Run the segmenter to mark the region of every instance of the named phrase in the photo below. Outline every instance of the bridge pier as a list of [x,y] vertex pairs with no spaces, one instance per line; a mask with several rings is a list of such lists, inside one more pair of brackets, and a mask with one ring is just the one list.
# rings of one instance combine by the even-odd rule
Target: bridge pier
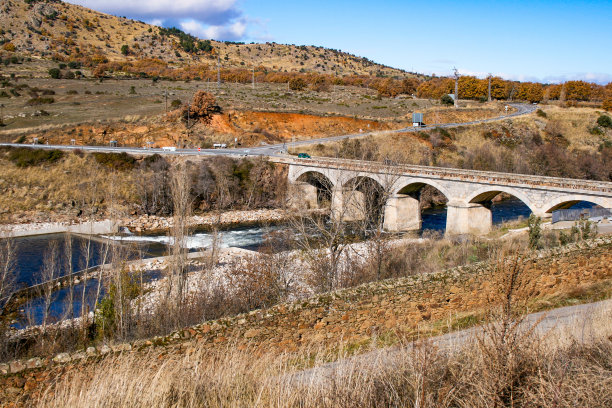
[[420,230],[422,222],[421,219],[420,204],[418,200],[409,195],[397,194],[388,199],[384,211],[384,224],[383,226],[386,231],[393,232]]
[[474,235],[486,235],[491,231],[492,225],[492,215],[491,210],[480,204],[472,203],[449,203],[447,205],[447,212],[446,235],[463,235],[467,234]]
[[318,192],[316,187],[306,182],[298,182],[300,181],[291,183],[290,194],[289,193],[288,206],[291,208],[300,210],[309,209],[315,209],[319,207],[318,202]]
[[334,186],[332,191],[331,214],[333,219],[344,221],[357,221],[365,219],[366,203],[366,199],[364,193],[353,189]]

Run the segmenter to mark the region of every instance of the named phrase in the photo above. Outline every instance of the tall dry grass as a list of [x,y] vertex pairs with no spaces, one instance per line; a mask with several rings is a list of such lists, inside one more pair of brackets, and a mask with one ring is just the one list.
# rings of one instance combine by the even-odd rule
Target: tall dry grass
[[[160,358],[159,352],[139,353],[107,358],[80,370],[74,370],[45,392],[36,403],[44,407],[336,407],[375,407],[404,406],[421,407],[610,407],[612,403],[612,321],[612,308],[609,302],[606,307],[580,323],[569,321],[554,330],[540,331],[535,329],[533,323],[516,323],[503,330],[499,323],[490,323],[466,340],[431,341],[383,352],[372,352],[358,357],[348,358],[340,353],[332,355],[322,350],[308,350],[300,353],[276,355],[254,348],[240,350],[231,347],[210,352],[196,347],[189,352],[172,354]],[[327,362],[339,358],[338,364]]]

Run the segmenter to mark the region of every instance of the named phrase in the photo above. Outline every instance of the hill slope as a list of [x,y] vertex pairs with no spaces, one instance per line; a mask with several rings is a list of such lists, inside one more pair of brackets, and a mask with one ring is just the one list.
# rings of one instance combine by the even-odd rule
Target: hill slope
[[167,30],[141,22],[105,14],[79,6],[55,0],[38,1],[34,0],[0,0],[0,40],[7,50],[6,44],[14,44],[15,52],[26,55],[50,58],[58,55],[64,58],[85,58],[114,60],[156,58],[178,65],[201,63],[216,64],[219,59],[224,67],[261,67],[276,71],[297,71],[344,75],[409,76],[404,71],[377,64],[367,59],[324,47],[283,45],[273,43],[249,44],[201,40],[176,30]]

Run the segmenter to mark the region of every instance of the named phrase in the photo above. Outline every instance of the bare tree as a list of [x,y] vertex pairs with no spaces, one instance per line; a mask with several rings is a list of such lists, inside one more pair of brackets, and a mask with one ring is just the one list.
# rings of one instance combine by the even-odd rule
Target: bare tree
[[171,190],[173,201],[173,222],[171,230],[172,239],[171,256],[170,264],[168,269],[169,273],[168,280],[167,299],[173,298],[179,310],[183,307],[185,300],[185,287],[187,275],[187,240],[189,233],[189,222],[191,213],[192,201],[190,194],[190,181],[186,163],[178,163],[173,167],[171,177]]
[[0,306],[2,306],[4,301],[8,299],[13,292],[16,277],[15,274],[16,260],[17,262],[16,244],[12,237],[8,236],[8,237],[0,239]]
[[49,244],[43,255],[43,264],[41,269],[41,273],[39,278],[40,282],[39,287],[39,295],[42,300],[41,317],[41,326],[43,334],[46,334],[47,326],[49,324],[51,315],[51,306],[56,294],[56,280],[60,275],[60,267],[61,263],[59,251],[59,243],[53,239]]

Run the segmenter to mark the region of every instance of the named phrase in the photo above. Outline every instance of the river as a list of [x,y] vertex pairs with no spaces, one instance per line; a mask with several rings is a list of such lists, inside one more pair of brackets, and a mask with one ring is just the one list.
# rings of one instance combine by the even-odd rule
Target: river
[[[64,247],[66,239],[65,234],[54,234],[50,235],[16,238],[18,256],[17,269],[17,283],[19,287],[29,286],[40,281],[41,271],[45,252],[52,242],[56,242],[61,251]],[[255,226],[236,228],[219,232],[220,247],[237,247],[253,250],[257,250],[264,240],[265,234],[284,227],[278,226]],[[493,204],[491,208],[493,223],[497,224],[529,216],[531,212],[519,199],[510,199]],[[123,242],[136,243],[145,258],[165,255],[167,244],[172,240],[167,236],[147,236],[130,235],[122,237]],[[443,232],[446,224],[446,207],[438,207],[424,210],[422,214],[422,231],[429,230]],[[74,271],[82,270],[85,238],[72,236],[72,263]],[[187,239],[187,247],[191,250],[210,247],[214,236],[209,232],[197,232]],[[64,314],[65,300],[68,295],[67,288],[56,292],[52,306],[52,312],[57,316]],[[39,299],[26,307],[27,314],[31,315],[31,321],[36,322],[40,321],[42,305]],[[96,265],[100,260],[100,250],[103,245],[100,241],[92,241],[91,254],[92,258],[91,264]],[[95,279],[88,282],[89,290],[93,291],[96,284]],[[575,208],[584,208],[592,206],[587,203],[579,203]],[[63,261],[60,273],[64,275],[68,268]],[[76,300],[74,305],[76,310],[80,310],[80,301]],[[160,273],[151,273],[148,278],[155,279]],[[77,294],[81,292],[82,286],[78,285],[76,289]],[[18,326],[25,325],[22,321]]]

